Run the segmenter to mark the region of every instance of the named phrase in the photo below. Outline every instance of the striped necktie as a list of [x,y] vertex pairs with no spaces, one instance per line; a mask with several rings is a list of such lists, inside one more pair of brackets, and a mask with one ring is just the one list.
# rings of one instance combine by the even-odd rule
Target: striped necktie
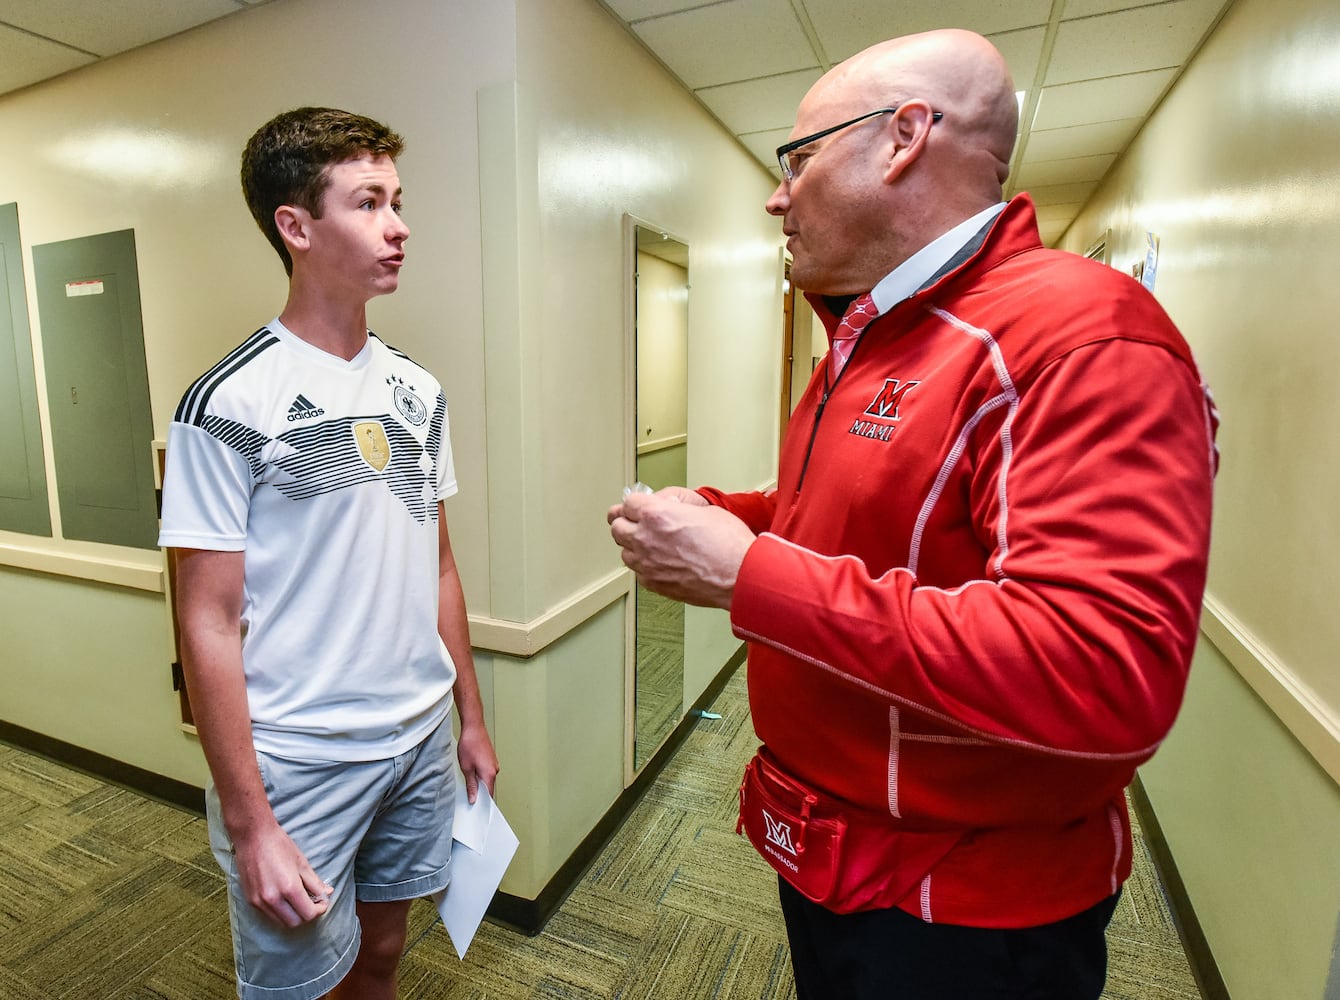
[[866,293],[851,302],[846,311],[834,335],[830,351],[830,373],[831,381],[835,382],[850,355],[861,332],[878,313],[870,293]]

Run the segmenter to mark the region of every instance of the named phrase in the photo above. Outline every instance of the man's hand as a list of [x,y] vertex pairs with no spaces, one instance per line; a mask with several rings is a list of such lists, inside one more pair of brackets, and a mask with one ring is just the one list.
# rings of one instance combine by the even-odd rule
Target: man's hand
[[670,487],[651,495],[633,494],[609,510],[607,517],[615,542],[621,546],[623,562],[637,575],[638,582],[649,590],[686,603],[729,609],[739,568],[755,536],[745,523],[724,510],[709,505],[698,493],[678,487]]
[[263,830],[234,840],[234,850],[243,892],[250,904],[276,923],[293,929],[326,913],[329,906],[329,896],[335,890],[316,874],[301,851],[276,823],[266,826]]
[[[674,486],[668,486],[654,492],[654,496],[692,505],[704,507],[709,506],[708,501],[695,491],[684,487]],[[613,525],[614,521],[623,516],[623,502],[611,506],[607,512],[607,523]]]
[[461,771],[465,779],[468,801],[473,804],[476,800],[480,781],[486,786],[490,795],[494,796],[496,776],[500,769],[497,756],[486,728],[482,725],[463,725],[459,737],[457,750]]

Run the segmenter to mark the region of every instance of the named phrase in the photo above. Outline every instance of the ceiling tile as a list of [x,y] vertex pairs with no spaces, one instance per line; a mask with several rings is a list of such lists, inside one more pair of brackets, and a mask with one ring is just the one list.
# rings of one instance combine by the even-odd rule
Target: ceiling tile
[[93,62],[94,58],[71,49],[0,24],[0,49],[4,54],[4,59],[0,61],[0,93],[26,86]]
[[1167,2],[1167,0],[1067,0],[1062,16],[1064,20],[1086,17]]
[[968,28],[988,35],[1047,23],[1053,0],[903,0],[894,4],[884,0],[801,0],[828,58],[835,63],[881,40],[937,28],[954,27]]
[[1166,3],[1062,23],[1058,30],[1046,79],[1047,86],[1181,65],[1195,49],[1217,12],[1218,0],[1175,0]]
[[1079,212],[1083,207],[1082,203],[1071,202],[1062,204],[1041,206],[1036,206],[1036,215],[1040,225],[1061,222],[1068,224]]
[[682,81],[695,90],[725,83],[774,75],[818,66],[818,59],[787,0],[728,0],[714,5],[633,24],[633,30],[650,46]]
[[1038,65],[1041,58],[1046,29],[1041,26],[1017,31],[990,35],[989,39],[998,49],[1007,62],[1016,90],[1029,90],[1037,76]]
[[1159,70],[1043,88],[1031,128],[1036,129],[1050,129],[1145,116],[1176,75],[1177,68]]
[[1073,220],[1073,216],[1063,220],[1054,220],[1047,223],[1039,222],[1039,235],[1044,245],[1054,246]]
[[786,142],[790,135],[790,127],[782,129],[776,129],[739,135],[738,139],[762,163],[770,169],[775,176],[780,177],[780,171],[775,154],[776,148]]
[[173,0],[169,3],[158,0],[121,0],[93,5],[77,0],[5,0],[2,18],[4,22],[101,56],[117,53],[175,34],[197,25],[244,9],[232,0]]
[[1087,201],[1097,186],[1097,182],[1086,182],[1082,183],[1062,184],[1051,186],[1042,186],[1025,189],[1037,206],[1047,206],[1078,202],[1082,204]]
[[1016,186],[1025,189],[1100,180],[1117,157],[1115,153],[1065,159],[1026,163],[1017,171]]
[[1124,150],[1144,122],[1138,117],[1058,129],[1035,130],[1030,133],[1024,155],[1024,163],[1044,160],[1059,159],[1102,153],[1119,153]]
[[704,6],[713,0],[599,0],[619,17],[629,22]]
[[818,68],[698,90],[696,94],[731,131],[737,133],[755,132],[767,129],[788,128],[794,123],[796,109],[801,99],[821,74]]

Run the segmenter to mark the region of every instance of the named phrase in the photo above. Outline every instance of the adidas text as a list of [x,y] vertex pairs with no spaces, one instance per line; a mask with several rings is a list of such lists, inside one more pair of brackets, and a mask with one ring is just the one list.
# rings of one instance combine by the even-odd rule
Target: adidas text
[[289,408],[287,419],[290,422],[318,417],[324,415],[325,410],[312,404],[304,395],[299,394]]

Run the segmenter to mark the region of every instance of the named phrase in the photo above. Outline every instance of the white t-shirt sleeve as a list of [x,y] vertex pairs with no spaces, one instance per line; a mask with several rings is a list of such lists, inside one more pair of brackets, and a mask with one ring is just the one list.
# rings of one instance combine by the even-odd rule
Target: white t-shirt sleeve
[[439,455],[437,457],[436,501],[442,501],[456,494],[458,490],[450,439],[449,418],[444,397],[442,403],[443,413]]
[[200,428],[189,424],[173,423],[169,430],[163,491],[159,546],[224,551],[242,551],[245,547],[247,523],[253,484],[248,465],[240,454]]

